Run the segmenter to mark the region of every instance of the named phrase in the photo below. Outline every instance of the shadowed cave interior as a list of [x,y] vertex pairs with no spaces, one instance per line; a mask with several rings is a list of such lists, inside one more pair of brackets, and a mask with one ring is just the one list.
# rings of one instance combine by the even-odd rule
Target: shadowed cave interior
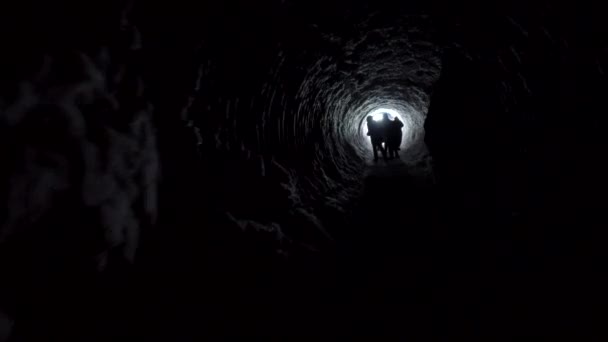
[[[597,336],[595,310],[605,302],[605,273],[597,261],[605,254],[603,221],[606,165],[603,161],[606,104],[596,99],[605,91],[606,50],[598,20],[580,20],[582,14],[599,17],[597,9],[560,7],[546,2],[508,1],[489,4],[472,1],[258,1],[152,2],[115,0],[86,2],[26,2],[1,4],[0,109],[1,196],[0,223],[0,341],[113,341],[120,338],[186,341],[249,337],[311,340],[366,337],[382,340],[507,340],[533,336]],[[374,163],[365,118],[376,112],[391,112],[405,122],[400,159]]]

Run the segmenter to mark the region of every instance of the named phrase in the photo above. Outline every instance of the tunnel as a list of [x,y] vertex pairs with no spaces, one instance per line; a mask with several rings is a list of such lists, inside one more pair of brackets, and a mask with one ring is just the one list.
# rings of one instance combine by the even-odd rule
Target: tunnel
[[[599,9],[577,9],[541,1],[501,1],[491,4],[473,1],[301,0],[170,2],[121,1],[34,1],[0,4],[0,159],[0,198],[0,341],[17,341],[212,340],[247,338],[316,340],[365,337],[380,340],[512,340],[524,337],[597,337],[593,307],[605,302],[605,276],[598,261],[603,254],[606,177],[603,91],[607,58]],[[384,113],[403,122],[399,158],[374,161],[367,119],[379,120]]]

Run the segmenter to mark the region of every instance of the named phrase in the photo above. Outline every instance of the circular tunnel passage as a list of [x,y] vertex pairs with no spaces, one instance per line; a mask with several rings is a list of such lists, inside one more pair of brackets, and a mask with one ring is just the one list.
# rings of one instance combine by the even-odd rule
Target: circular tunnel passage
[[326,161],[335,163],[341,178],[349,178],[354,171],[356,176],[360,176],[361,167],[359,163],[370,159],[371,147],[364,124],[366,117],[383,108],[393,115],[399,116],[405,125],[402,147],[405,151],[403,159],[412,166],[426,158],[424,142],[424,122],[433,83],[438,79],[440,67],[439,56],[440,48],[431,42],[432,23],[428,17],[420,16],[402,17],[392,22],[374,21],[372,16],[359,24],[359,35],[348,38],[331,35],[325,39],[336,41],[338,52],[330,56],[321,54],[309,68],[296,97],[299,101],[297,113],[304,112],[309,116],[300,119],[314,123],[315,118],[320,122],[323,139],[327,142],[326,149],[320,151],[327,155]]
[[[197,65],[197,75],[188,105],[182,110],[183,118],[196,132],[198,144],[210,167],[220,171],[210,176],[230,218],[243,225],[254,221],[288,236],[293,236],[294,222],[277,215],[275,208],[294,208],[287,217],[305,215],[313,230],[322,230],[326,236],[331,235],[323,226],[328,216],[344,215],[345,208],[358,196],[366,165],[371,158],[371,149],[364,125],[365,118],[376,110],[383,108],[396,112],[405,123],[402,160],[421,174],[430,174],[428,156],[424,142],[424,123],[433,84],[439,77],[441,47],[434,43],[434,24],[430,16],[416,15],[389,16],[371,12],[329,23],[313,18],[280,21],[287,28],[270,44],[264,31],[225,37],[233,43],[229,49],[208,42]],[[245,58],[241,53],[253,44],[259,48]],[[297,10],[284,8],[286,18],[291,18]],[[264,193],[264,200],[255,200],[260,193]],[[352,28],[346,31],[341,26]]]
[[[430,17],[417,15],[392,17],[379,14],[368,14],[335,23],[290,21],[280,23],[286,27],[277,44],[264,45],[245,57],[219,61],[210,55],[210,62],[199,67],[200,91],[195,91],[186,118],[200,135],[200,146],[213,192],[212,201],[216,208],[220,232],[213,236],[213,250],[229,259],[237,257],[252,274],[236,276],[244,291],[256,291],[257,303],[283,295],[291,299],[300,288],[319,289],[323,282],[336,284],[336,274],[332,270],[337,261],[332,257],[351,237],[361,232],[351,221],[372,222],[352,214],[362,208],[367,168],[372,158],[369,140],[364,123],[367,116],[380,109],[396,112],[405,124],[402,151],[402,163],[419,174],[430,175],[429,158],[424,141],[424,123],[429,104],[432,87],[439,77],[441,48],[433,41],[434,23]],[[286,283],[283,287],[269,286],[261,289],[252,278],[271,279],[276,276],[259,265],[278,256],[290,265]],[[396,197],[392,212],[398,213],[413,205],[402,198],[427,202],[408,188],[409,183],[404,182],[387,195]],[[217,53],[223,58],[241,52],[259,37],[253,34],[245,40],[229,39],[235,44],[244,46],[231,48],[227,53]],[[316,304],[318,299],[304,296],[296,301],[304,307]],[[373,229],[378,236],[391,225],[387,223]],[[275,304],[298,317],[308,311],[294,312],[280,304]],[[233,309],[250,318],[253,313],[239,307]],[[401,174],[403,169],[392,170],[387,163],[387,171]],[[421,211],[418,215],[407,214],[411,225]],[[290,321],[297,326],[296,319],[284,318],[282,322]],[[259,60],[268,63],[265,69],[260,67]],[[261,326],[266,326],[261,318],[254,320]],[[176,171],[176,177],[184,176],[181,169]],[[240,66],[236,72],[233,65],[238,62]],[[213,44],[207,50],[216,50]],[[330,314],[329,310],[318,317]]]
[[[524,224],[542,222],[544,210],[534,216],[550,180],[532,168],[560,169],[563,163],[534,137],[542,121],[563,110],[555,100],[577,82],[562,89],[557,70],[564,67],[574,79],[578,58],[559,40],[560,22],[542,13],[520,18],[461,9],[452,17],[439,10],[436,16],[414,15],[421,5],[414,2],[395,7],[387,2],[287,1],[208,1],[201,10],[179,3],[110,2],[28,6],[1,23],[3,39],[10,46],[2,56],[0,136],[5,165],[2,170],[1,272],[0,324],[17,329],[17,340],[42,340],[70,335],[76,340],[115,340],[127,330],[154,327],[148,335],[170,339],[187,324],[191,336],[248,332],[276,332],[275,322],[267,317],[283,318],[284,332],[293,332],[282,309],[307,305],[315,318],[332,315],[314,306],[325,293],[313,292],[339,283],[347,293],[360,283],[360,269],[366,269],[365,281],[378,284],[378,274],[392,287],[408,253],[434,245],[428,230],[394,229],[392,219],[408,208],[410,215],[399,218],[399,228],[434,224],[434,206],[407,176],[381,180],[364,193],[366,162],[372,158],[364,118],[380,111],[400,116],[405,123],[402,158],[406,169],[430,173],[426,142],[442,170],[440,179],[448,196],[441,198],[448,228],[455,222],[468,229],[445,229],[447,239],[427,249],[448,260],[445,269],[458,270],[458,262],[469,266],[475,250],[521,254],[527,260],[521,241],[545,245]],[[490,279],[511,283],[492,276],[471,279],[463,297],[444,287],[444,309],[467,307],[478,299],[476,286]],[[366,210],[350,210],[349,203],[360,200],[383,219],[381,224]],[[389,216],[382,201],[394,189],[405,195],[389,205]],[[342,282],[330,282],[337,277],[332,261],[348,268]],[[453,48],[450,56],[434,34],[437,29]],[[501,215],[505,226],[490,232],[487,228]],[[356,251],[335,248],[350,237]],[[445,314],[446,326],[453,322],[462,313]],[[554,207],[565,209],[560,197],[551,196]],[[55,311],[59,306],[72,313],[68,319]],[[342,232],[353,227],[360,229],[354,238]],[[565,95],[567,108],[574,113],[577,106]],[[519,225],[512,236],[504,233],[510,225]],[[404,301],[400,289],[386,292]],[[496,191],[503,196],[494,209]],[[391,305],[394,297],[376,302]],[[26,40],[12,33],[28,32]],[[144,323],[133,327],[133,316]],[[601,81],[593,77],[587,88]],[[156,314],[164,309],[172,318]],[[561,142],[562,135],[547,129]]]

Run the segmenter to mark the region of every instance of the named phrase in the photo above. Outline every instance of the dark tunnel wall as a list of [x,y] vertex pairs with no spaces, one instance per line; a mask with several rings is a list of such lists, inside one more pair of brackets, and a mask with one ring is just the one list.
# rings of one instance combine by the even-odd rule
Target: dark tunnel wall
[[[601,287],[604,282],[591,265],[600,254],[596,242],[605,239],[605,232],[595,229],[603,206],[594,199],[606,190],[604,178],[590,175],[605,168],[605,160],[597,154],[605,145],[594,128],[586,124],[606,105],[582,94],[599,85],[600,69],[593,69],[605,64],[606,58],[597,56],[586,37],[596,36],[600,29],[596,24],[576,25],[590,8],[570,12],[573,8],[529,3],[516,11],[488,12],[484,16],[464,15],[462,25],[456,25],[448,32],[450,43],[443,52],[441,76],[436,84],[425,124],[426,141],[434,162],[434,169],[445,203],[445,217],[455,229],[447,233],[451,242],[439,248],[456,257],[448,263],[461,265],[466,270],[474,269],[480,254],[487,260],[495,258],[501,262],[500,271],[529,270],[535,285],[513,283],[512,278],[499,276],[497,282],[511,284],[510,290],[497,293],[498,303],[526,309],[525,319],[534,323],[534,328],[515,328],[513,334],[529,334],[529,329],[545,335],[549,331],[562,335],[593,331],[596,320],[593,314],[579,316],[570,313],[606,300]],[[467,295],[454,302],[455,307],[467,304]],[[563,295],[564,291],[574,291],[577,295]],[[481,248],[472,241],[485,241]],[[586,40],[583,44],[575,43],[580,39]],[[534,319],[542,312],[543,319]],[[579,293],[578,285],[586,289]],[[508,261],[516,255],[517,261]]]
[[[4,278],[0,309],[17,322],[33,310],[38,316],[27,321],[40,336],[70,330],[51,308],[69,301],[75,319],[93,320],[95,308],[110,307],[124,298],[114,294],[125,289],[106,279],[122,282],[138,264],[144,271],[173,272],[175,267],[207,270],[212,260],[223,260],[231,269],[215,286],[245,282],[262,264],[330,249],[360,192],[369,149],[361,122],[376,108],[398,110],[409,124],[411,136],[405,136],[407,167],[436,180],[445,226],[466,228],[447,232],[461,244],[440,246],[454,255],[454,263],[473,256],[459,251],[480,235],[494,241],[511,233],[522,244],[514,247],[531,256],[529,268],[566,265],[557,258],[548,263],[546,255],[586,259],[601,249],[603,234],[591,229],[604,208],[605,165],[601,163],[605,105],[594,99],[604,91],[606,58],[594,21],[575,21],[565,8],[516,2],[494,6],[469,3],[414,2],[397,5],[382,1],[333,2],[331,7],[323,1],[206,2],[199,8],[185,3],[97,2],[82,4],[64,2],[50,4],[25,1],[15,9],[3,3],[2,39],[0,113],[1,195],[0,264]],[[71,294],[81,288],[108,295],[82,301]],[[571,227],[576,225],[585,246],[574,246]],[[172,288],[160,279],[154,289]],[[91,327],[81,326],[73,334],[84,334]],[[18,268],[11,260],[28,260]],[[189,275],[173,281],[194,281]],[[99,277],[111,284],[99,285]]]

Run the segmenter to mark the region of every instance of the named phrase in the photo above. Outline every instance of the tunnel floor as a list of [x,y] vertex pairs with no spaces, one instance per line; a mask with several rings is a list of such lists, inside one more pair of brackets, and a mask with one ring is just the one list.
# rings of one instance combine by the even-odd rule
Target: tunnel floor
[[430,287],[433,254],[433,231],[432,224],[434,207],[431,202],[432,189],[414,175],[413,169],[399,160],[393,160],[386,164],[382,162],[369,166],[366,174],[364,191],[352,220],[351,231],[341,244],[340,257],[345,273],[340,281],[342,288],[348,288],[348,303],[344,309],[355,335],[406,336],[416,335],[423,336],[431,330],[430,303],[431,298]]
[[[323,251],[281,259],[273,255],[257,257],[251,260],[225,254],[223,258],[205,258],[205,252],[196,241],[171,247],[165,256],[141,262],[135,272],[117,273],[99,288],[92,288],[90,293],[107,293],[95,299],[96,305],[81,304],[72,322],[55,322],[46,316],[40,317],[48,324],[68,328],[66,324],[84,333],[92,330],[99,337],[133,335],[137,337],[183,341],[224,339],[230,337],[269,337],[285,340],[333,340],[337,337],[412,340],[420,341],[459,337],[490,339],[497,337],[529,335],[561,318],[550,312],[550,308],[561,304],[547,287],[554,278],[545,273],[514,272],[511,266],[517,262],[517,253],[510,251],[506,264],[490,253],[480,254],[483,249],[495,249],[490,240],[464,233],[462,229],[446,222],[442,196],[434,186],[420,177],[419,171],[396,159],[388,163],[381,162],[368,166],[365,173],[363,190],[345,227],[335,227],[333,247]],[[101,311],[90,313],[91,307],[102,307]]]
[[431,309],[432,267],[436,252],[433,225],[435,207],[432,202],[433,190],[416,176],[414,170],[399,159],[386,163],[381,161],[366,168],[364,180],[364,189],[349,220],[350,224],[335,235],[335,246],[330,253],[321,253],[316,260],[306,259],[292,261],[268,272],[265,276],[260,277],[255,289],[245,295],[222,320],[216,317],[219,322],[244,322],[240,331],[228,323],[220,334],[294,337],[301,336],[319,338],[337,336],[383,336],[387,337],[428,336],[433,320]]
[[344,310],[350,326],[344,329],[358,335],[404,336],[428,334],[430,327],[430,273],[432,269],[433,249],[433,231],[431,224],[434,217],[432,201],[432,190],[415,176],[412,168],[399,160],[394,160],[387,163],[381,161],[368,167],[366,172],[364,192],[354,213],[351,230],[341,243],[339,260],[344,272],[340,287],[345,289],[348,297]]
[[[480,237],[474,238],[446,222],[438,190],[421,178],[418,170],[396,159],[388,163],[380,162],[368,166],[365,172],[363,191],[346,226],[335,235],[335,247],[329,252],[290,261],[255,273],[256,280],[248,283],[238,300],[232,294],[217,297],[215,304],[218,309],[205,318],[211,328],[207,333],[224,336],[258,336],[323,340],[338,337],[357,338],[363,336],[385,339],[435,340],[444,338],[465,337],[493,338],[526,335],[539,330],[555,316],[534,317],[535,308],[549,305],[544,295],[523,290],[520,285],[533,280],[529,273],[515,272],[501,264],[495,256],[479,254],[490,241]],[[513,317],[513,311],[522,314]]]

